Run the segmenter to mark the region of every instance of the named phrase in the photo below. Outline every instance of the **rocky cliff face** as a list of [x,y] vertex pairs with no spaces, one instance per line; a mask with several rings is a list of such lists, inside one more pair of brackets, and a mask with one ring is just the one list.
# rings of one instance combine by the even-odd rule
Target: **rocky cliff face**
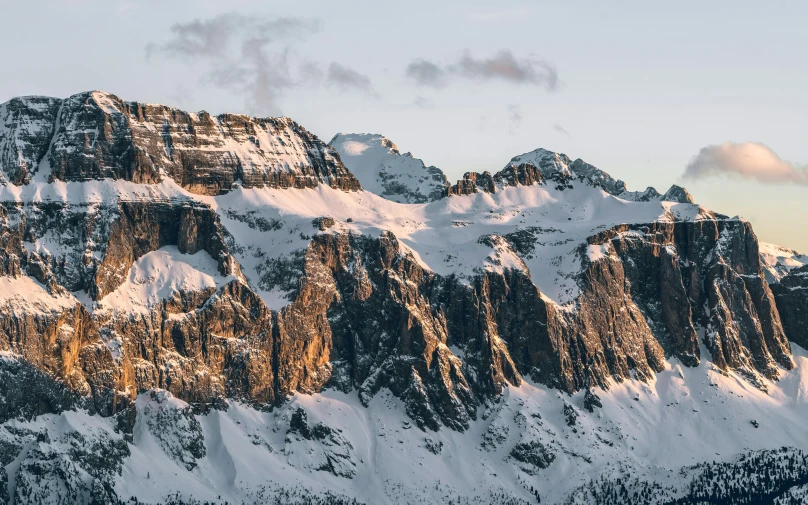
[[[354,390],[367,402],[383,387],[403,399],[409,414],[424,429],[446,425],[463,431],[476,416],[476,407],[501,392],[503,386],[520,384],[523,376],[571,392],[634,376],[647,379],[662,368],[667,355],[694,366],[700,359],[699,345],[704,342],[717,366],[776,378],[778,365],[792,368],[789,346],[771,293],[760,272],[755,239],[747,223],[719,217],[698,222],[622,226],[599,233],[581,245],[580,295],[572,312],[548,303],[525,270],[511,269],[480,274],[469,284],[427,271],[388,233],[377,238],[327,231],[316,235],[306,249],[290,304],[277,312],[269,309],[244,278],[226,243],[220,221],[209,208],[184,203],[120,202],[118,209],[8,208],[3,235],[7,241],[3,260],[10,279],[32,276],[61,304],[59,310],[39,311],[10,302],[3,319],[4,347],[70,385],[76,392],[93,397],[100,412],[115,412],[138,392],[160,387],[203,410],[229,397],[269,406],[297,391],[315,392],[330,384],[346,392]],[[129,313],[104,310],[104,300],[124,283],[134,262],[148,253],[173,244],[184,254],[205,253],[216,261],[218,273],[233,280],[199,291],[178,291],[147,310]],[[518,235],[486,238],[491,247],[518,251],[531,245]],[[62,252],[44,254],[23,243],[39,243],[46,233],[62,238]],[[70,293],[82,290],[101,303],[88,309]]]
[[693,365],[699,361],[697,328],[703,329],[704,342],[717,366],[741,369],[753,374],[757,371],[768,377],[777,377],[777,365],[789,369],[793,367],[789,344],[774,303],[773,295],[762,274],[758,259],[757,241],[748,222],[716,216],[711,220],[704,220],[694,223],[657,223],[648,226],[620,227],[610,241],[629,276],[634,298],[668,354],[676,356],[684,362]]
[[245,187],[305,188],[324,184],[345,190],[360,189],[359,182],[342,164],[334,150],[288,118],[256,118],[240,115],[224,114],[214,117],[206,112],[189,113],[165,106],[127,102],[104,92],[87,92],[63,100],[39,97],[18,98],[0,106],[0,166],[8,181],[18,185],[27,183],[37,176],[44,180],[82,181],[109,178],[147,184],[157,182],[166,177],[192,192],[202,194],[217,194],[228,191],[238,182]]
[[[570,395],[586,392],[583,407],[591,413],[603,405],[593,389],[607,390],[627,381],[650,382],[674,360],[694,369],[709,359],[717,371],[741,376],[762,390],[795,366],[788,339],[806,346],[806,270],[797,268],[771,289],[761,263],[759,245],[749,223],[699,208],[683,188],[628,195],[623,184],[590,165],[542,150],[518,157],[495,175],[470,173],[454,187],[432,178],[446,198],[415,199],[428,205],[401,205],[365,192],[336,152],[290,120],[186,113],[162,106],[124,102],[109,94],[87,93],[66,99],[20,98],[0,106],[0,166],[6,178],[0,212],[0,423],[79,409],[111,421],[115,433],[83,433],[93,445],[69,435],[28,454],[24,448],[45,436],[22,430],[7,436],[3,463],[18,462],[11,493],[18,502],[46,503],[49,489],[65,482],[25,480],[48,460],[53,476],[72,472],[91,477],[72,485],[74,500],[104,502],[116,496],[111,486],[133,441],[146,437],[189,472],[200,472],[207,452],[197,415],[215,416],[236,404],[260,411],[286,412],[273,430],[286,434],[281,448],[291,465],[349,480],[356,475],[364,459],[344,434],[321,421],[309,421],[305,410],[284,411],[291,397],[337,391],[368,409],[382,399],[400,404],[410,422],[428,434],[445,427],[460,433],[487,421],[481,449],[495,452],[508,437],[495,429],[509,415],[525,435],[503,455],[535,475],[561,456],[539,414],[505,413],[497,406],[508,390],[539,384]],[[563,400],[564,423],[576,437],[579,408]],[[74,447],[77,464],[60,461],[57,446]],[[427,437],[428,452],[439,455],[442,445]],[[95,466],[103,454],[111,460],[102,473]],[[254,433],[255,445],[272,446]]]
[[782,320],[784,330],[790,339],[802,347],[808,349],[808,266],[802,266],[791,271],[777,283],[772,285],[772,289],[778,310]]
[[541,183],[545,180],[539,169],[530,163],[509,166],[492,176],[489,172],[478,173],[474,172],[467,173],[454,185],[447,187],[444,192],[444,196],[461,195],[467,195],[479,192],[495,193],[499,189],[509,186],[529,186],[535,183]]

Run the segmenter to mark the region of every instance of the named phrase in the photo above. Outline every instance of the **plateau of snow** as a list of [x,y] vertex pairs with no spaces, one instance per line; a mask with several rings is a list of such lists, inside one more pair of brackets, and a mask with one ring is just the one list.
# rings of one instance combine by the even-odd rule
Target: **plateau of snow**
[[96,308],[98,312],[110,311],[121,314],[146,314],[161,301],[181,292],[191,293],[211,289],[215,290],[224,285],[229,279],[219,274],[216,261],[205,251],[200,251],[192,255],[180,253],[176,246],[166,246],[156,251],[149,252],[134,262],[125,281],[119,287],[99,301]]

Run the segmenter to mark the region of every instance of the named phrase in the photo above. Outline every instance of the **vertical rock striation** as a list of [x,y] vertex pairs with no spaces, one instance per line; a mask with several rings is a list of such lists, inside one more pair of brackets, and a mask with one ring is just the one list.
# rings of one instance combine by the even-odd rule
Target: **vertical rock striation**
[[206,112],[189,113],[166,106],[124,101],[113,95],[97,91],[78,94],[63,100],[40,97],[30,97],[15,99],[0,106],[0,120],[5,123],[0,140],[0,166],[8,181],[18,185],[29,183],[36,174],[44,180],[83,181],[108,178],[144,184],[156,183],[168,177],[193,193],[213,195],[229,191],[237,182],[246,187],[310,188],[323,184],[344,190],[359,190],[361,185],[344,166],[336,152],[295,122],[287,118],[257,118],[241,115],[225,114],[213,116]]

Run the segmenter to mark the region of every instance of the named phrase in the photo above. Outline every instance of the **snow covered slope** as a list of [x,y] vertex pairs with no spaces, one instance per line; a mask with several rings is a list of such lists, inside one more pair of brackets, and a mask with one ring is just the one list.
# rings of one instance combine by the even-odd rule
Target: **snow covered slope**
[[[130,444],[112,420],[81,410],[40,416],[35,421],[8,420],[0,434],[4,446],[25,445],[28,451],[7,466],[11,503],[39,503],[60,488],[61,498],[48,503],[76,503],[113,494],[124,501],[136,496],[139,503],[164,503],[168,495],[183,499],[171,503],[265,503],[382,504],[421,503],[511,504],[555,503],[632,504],[697,503],[698,494],[714,492],[713,486],[691,486],[711,476],[721,484],[735,481],[735,494],[746,499],[765,489],[763,482],[777,483],[773,497],[804,496],[808,442],[800,425],[808,412],[808,357],[803,349],[795,349],[798,366],[763,393],[735,374],[721,374],[707,363],[692,369],[673,360],[653,381],[613,384],[610,392],[597,391],[600,406],[588,403],[584,392],[569,396],[533,383],[507,389],[497,401],[481,408],[478,421],[465,433],[446,430],[425,433],[412,425],[397,398],[385,391],[364,407],[353,395],[331,390],[312,395],[296,394],[286,405],[265,413],[231,401],[223,408],[199,415],[186,403],[161,390],[143,393],[137,397],[137,419]],[[749,468],[741,463],[756,456],[764,461]],[[784,464],[788,471],[773,474],[768,466]],[[621,486],[639,495],[620,496]],[[48,470],[37,478],[34,468]],[[92,464],[103,461],[102,471]],[[609,489],[618,491],[609,500]]]
[[[277,230],[258,234],[248,227],[228,220],[227,216],[244,211],[268,221],[295,222],[293,230],[309,228],[311,220],[321,215],[336,219],[334,230],[376,236],[383,231],[391,231],[425,269],[444,276],[452,275],[469,282],[481,270],[502,271],[513,266],[506,258],[498,257],[488,244],[480,242],[481,237],[493,235],[506,236],[525,229],[530,236],[530,252],[523,255],[517,267],[525,270],[545,296],[562,305],[572,302],[579,293],[576,277],[585,267],[589,257],[580,253],[580,247],[592,235],[616,224],[630,224],[663,221],[715,219],[715,214],[696,205],[667,202],[629,202],[610,195],[599,188],[576,181],[571,183],[572,189],[559,189],[542,185],[509,187],[495,194],[479,193],[458,198],[448,198],[422,205],[401,205],[368,192],[355,194],[321,188],[293,192],[268,189],[240,189],[215,199],[215,204],[238,243],[247,244],[260,241],[266,251],[289,251],[288,246],[303,248],[309,243],[306,239],[293,241],[285,226]],[[251,258],[238,258],[250,278]]]
[[195,254],[181,254],[176,246],[167,246],[155,251],[149,252],[134,262],[125,281],[113,291],[98,302],[96,310],[101,312],[110,311],[124,315],[149,313],[159,302],[184,293],[192,293],[209,290],[214,291],[224,285],[229,280],[218,272],[217,262],[205,251],[200,251]]
[[772,244],[760,242],[760,257],[765,270],[767,281],[771,283],[778,282],[793,269],[808,265],[808,256],[797,251]]
[[384,136],[371,134],[337,134],[328,144],[338,152],[342,161],[351,172],[358,178],[364,189],[399,203],[423,203],[436,200],[442,197],[445,189],[449,184],[442,171],[433,165],[428,167],[419,159],[415,158],[409,153],[401,154],[395,144]]

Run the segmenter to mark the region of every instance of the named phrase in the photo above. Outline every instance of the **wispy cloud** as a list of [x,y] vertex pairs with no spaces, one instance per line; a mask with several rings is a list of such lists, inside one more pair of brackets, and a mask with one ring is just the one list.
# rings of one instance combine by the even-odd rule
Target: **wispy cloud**
[[509,50],[504,49],[489,57],[478,58],[467,52],[451,63],[441,64],[425,59],[419,59],[412,62],[407,66],[405,73],[417,85],[439,88],[446,86],[451,77],[455,80],[480,81],[500,80],[514,84],[543,87],[549,91],[554,91],[558,88],[560,81],[556,69],[550,64],[534,56],[530,56],[518,58]]
[[205,83],[245,95],[247,108],[251,113],[281,115],[280,101],[286,92],[296,86],[318,84],[323,80],[341,90],[352,89],[372,90],[369,78],[343,65],[332,63],[326,75],[320,68],[319,64],[307,61],[296,65],[294,45],[320,31],[320,22],[314,19],[281,17],[275,18],[228,13],[208,19],[198,19],[185,23],[177,23],[171,26],[168,41],[147,44],[146,53],[148,58],[159,56],[203,65]]
[[418,86],[425,86],[437,88],[441,88],[446,85],[447,77],[447,71],[442,68],[438,65],[432,62],[423,59],[419,59],[410,63],[406,69],[406,75],[415,82]]
[[459,61],[449,67],[451,72],[465,78],[481,80],[496,79],[501,79],[512,83],[542,86],[549,90],[555,90],[558,85],[558,75],[555,69],[550,65],[533,57],[518,59],[508,50],[504,50],[489,58],[475,58],[469,54],[465,54]]
[[764,144],[755,142],[739,143],[728,142],[718,145],[713,145],[702,148],[697,155],[693,157],[687,166],[683,178],[700,179],[722,175],[738,178],[755,180],[764,183],[791,183],[808,185],[808,165],[798,165],[780,158],[777,154]]
[[434,103],[430,100],[422,96],[416,96],[413,102],[413,105],[418,108],[427,109],[434,107]]
[[327,82],[331,85],[335,86],[343,90],[348,90],[352,89],[360,91],[370,95],[375,95],[370,79],[366,76],[354,70],[333,61],[329,67],[327,75]]
[[553,124],[553,129],[557,132],[562,134],[568,137],[568,138],[572,138],[569,132],[561,125],[557,123]]
[[521,112],[521,108],[517,105],[511,105],[513,104],[507,106],[508,117],[509,125],[509,132],[512,134],[516,133],[523,120],[523,116]]

